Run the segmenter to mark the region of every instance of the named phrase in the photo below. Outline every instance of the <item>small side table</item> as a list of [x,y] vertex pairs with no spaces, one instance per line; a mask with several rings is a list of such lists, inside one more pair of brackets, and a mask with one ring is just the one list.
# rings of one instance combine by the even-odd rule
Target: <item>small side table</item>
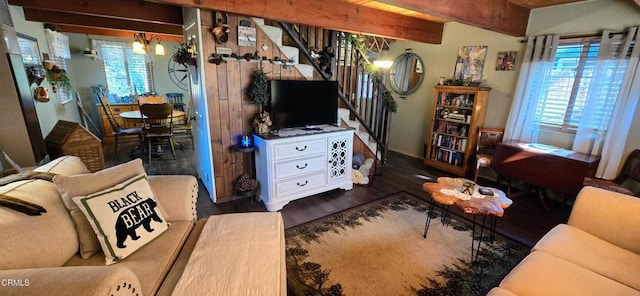
[[[484,187],[476,185],[475,187],[488,189],[493,192],[493,196],[486,196],[483,198],[471,198],[467,200],[460,199],[453,194],[453,191],[462,192],[465,183],[472,182],[466,179],[459,178],[439,177],[436,183],[427,182],[423,184],[423,189],[431,195],[431,202],[428,210],[423,237],[426,238],[429,226],[435,205],[437,203],[443,206],[442,221],[446,225],[446,217],[448,214],[450,206],[455,206],[463,212],[469,214],[473,214],[472,242],[471,249],[471,261],[474,262],[477,258],[482,241],[482,237],[486,228],[487,216],[490,217],[489,226],[491,241],[493,242],[495,236],[497,217],[502,217],[504,214],[504,210],[512,204],[512,200],[508,198],[501,190],[489,187]],[[475,243],[476,233],[476,215],[483,215],[480,225],[480,235],[477,244]],[[442,193],[451,191],[451,194]]]
[[[234,145],[233,148],[234,151],[242,153],[251,153],[252,155],[249,157],[244,157],[244,164],[245,168],[251,168],[252,166],[253,158],[253,153],[256,149],[256,147],[254,146],[248,147],[244,147],[236,145]],[[251,201],[253,202],[254,198],[256,195],[256,190],[248,191],[242,191],[236,190],[236,195],[237,195],[244,198],[245,197],[251,197]],[[256,179],[252,168],[249,171],[249,175],[252,179]]]

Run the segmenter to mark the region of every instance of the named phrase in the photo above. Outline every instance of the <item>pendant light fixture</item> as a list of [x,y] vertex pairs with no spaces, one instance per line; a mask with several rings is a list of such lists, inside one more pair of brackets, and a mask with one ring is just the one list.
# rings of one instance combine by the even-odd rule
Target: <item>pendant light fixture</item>
[[148,48],[153,40],[156,40],[154,51],[154,55],[165,55],[165,51],[164,47],[161,43],[161,38],[158,36],[151,35],[150,39],[146,39],[146,33],[134,33],[134,41],[132,45],[133,52],[137,54],[148,54]]

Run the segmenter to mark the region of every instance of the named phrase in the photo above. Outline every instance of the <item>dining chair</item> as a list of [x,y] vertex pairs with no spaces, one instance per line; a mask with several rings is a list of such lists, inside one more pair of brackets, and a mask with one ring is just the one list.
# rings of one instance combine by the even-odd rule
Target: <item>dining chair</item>
[[480,175],[480,168],[485,167],[490,167],[493,160],[493,153],[496,147],[497,143],[502,142],[503,135],[504,133],[504,129],[494,128],[478,128],[478,142],[476,146],[476,165],[474,177],[474,182],[478,183],[477,182],[477,178],[480,176],[485,178],[489,176]]
[[164,98],[161,96],[139,96],[137,97],[138,103],[139,105],[146,104],[160,104],[164,103]]
[[117,159],[117,152],[119,140],[120,137],[137,137],[140,147],[143,147],[143,133],[142,128],[124,128],[119,125],[110,106],[106,97],[101,97],[100,100],[101,105],[107,118],[113,134],[115,143],[114,148],[114,154]]
[[183,101],[183,94],[181,93],[166,93],[165,97],[166,95],[167,102],[172,103],[174,109],[179,110],[184,112],[185,110],[185,105]]
[[173,136],[173,123],[171,118],[173,107],[171,103],[164,103],[160,104],[144,104],[140,105],[140,109],[143,119],[143,130],[145,139],[147,143],[147,146],[149,162],[151,162],[152,152],[151,148],[153,144],[157,144],[159,148],[159,152],[161,152],[161,145],[167,141],[169,142],[174,159],[176,159],[175,148],[175,142]]
[[[174,137],[180,135],[184,137],[189,138],[192,144],[193,144],[192,125],[191,118],[192,105],[189,103],[186,108],[183,121],[174,123],[173,129],[174,133]],[[181,148],[185,145],[182,144],[178,144]]]
[[613,180],[607,180],[603,179],[586,177],[583,182],[583,186],[591,186],[629,195],[640,197],[640,149],[632,151],[625,161],[621,171],[617,177]]

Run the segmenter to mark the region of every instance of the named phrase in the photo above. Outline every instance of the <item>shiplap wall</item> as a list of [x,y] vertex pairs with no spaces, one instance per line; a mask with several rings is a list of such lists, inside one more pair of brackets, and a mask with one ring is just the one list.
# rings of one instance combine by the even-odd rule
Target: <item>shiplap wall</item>
[[[234,152],[233,148],[239,135],[250,133],[253,129],[252,121],[258,112],[258,107],[254,104],[248,93],[255,72],[259,66],[259,62],[249,62],[244,61],[231,61],[217,65],[208,62],[204,66],[205,76],[204,81],[206,88],[209,113],[209,126],[211,133],[211,143],[213,155],[217,202],[224,202],[234,199],[234,187],[236,179],[245,172],[249,172],[254,167],[245,167],[245,165],[254,163],[244,158],[250,158],[253,154]],[[202,20],[203,40],[204,55],[208,57],[215,52],[216,45],[229,48],[235,53],[241,55],[258,51],[259,56],[266,56],[269,60],[276,56],[282,56],[279,48],[258,27],[256,48],[250,47],[240,47],[237,43],[237,28],[241,20],[251,20],[253,27],[257,27],[253,22],[250,17],[229,14],[228,21],[230,32],[228,41],[223,44],[216,44],[212,33],[214,12],[204,12]],[[291,66],[284,67],[266,62],[262,64],[269,79],[305,79],[297,69]],[[269,48],[265,51],[261,48],[264,43]]]

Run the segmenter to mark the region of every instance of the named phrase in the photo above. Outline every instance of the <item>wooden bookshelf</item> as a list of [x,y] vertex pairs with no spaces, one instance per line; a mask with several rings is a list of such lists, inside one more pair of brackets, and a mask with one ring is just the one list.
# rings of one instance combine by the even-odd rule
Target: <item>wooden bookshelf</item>
[[471,156],[475,150],[477,139],[477,129],[483,125],[484,121],[490,88],[485,87],[452,86],[436,85],[435,90],[434,105],[431,123],[431,127],[427,143],[427,148],[424,163],[428,165],[460,176],[467,176],[473,163]]

